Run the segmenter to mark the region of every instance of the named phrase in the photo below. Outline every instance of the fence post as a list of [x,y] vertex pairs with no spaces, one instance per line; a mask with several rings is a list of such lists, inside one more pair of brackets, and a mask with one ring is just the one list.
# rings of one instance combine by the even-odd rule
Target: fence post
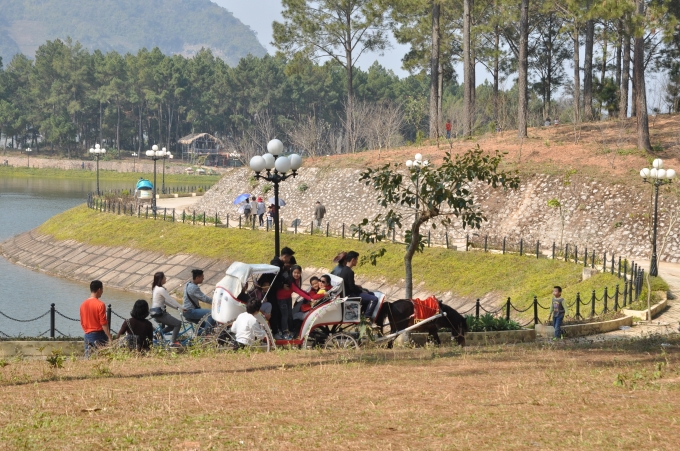
[[539,320],[538,319],[538,305],[537,296],[534,296],[533,304],[534,308],[534,323],[535,325],[538,324]]
[[615,293],[614,300],[615,301],[614,306],[614,311],[616,312],[619,308],[619,285],[617,284],[615,289]]
[[195,210],[193,210],[192,221],[192,225],[195,225],[196,214]]
[[216,210],[215,217],[215,225],[217,228],[218,222],[218,214]]
[[342,223],[342,237],[344,240],[345,236],[345,225],[346,224]]
[[295,222],[294,220],[294,233],[297,234],[298,232],[297,225],[298,225],[296,220]]
[[112,305],[110,304],[108,304],[106,312],[107,320],[110,328],[111,323],[112,313]]
[[163,221],[166,221],[167,211],[167,207],[165,207],[164,210],[164,214]]
[[627,277],[627,260],[628,259],[624,260],[624,281],[626,281]]
[[449,242],[448,231],[445,232],[445,237],[446,249],[449,249]]
[[607,253],[605,250],[604,254],[603,263],[603,273],[606,273],[607,269]]
[[127,204],[124,204],[123,207],[123,215],[127,215]]
[[628,289],[628,282],[624,277],[624,282],[623,301],[622,306],[625,307],[627,303]]
[[[284,225],[283,220],[283,219],[281,219],[280,222],[280,233],[283,233],[284,232],[283,223]],[[278,210],[277,211],[278,213]]]
[[614,274],[615,266],[615,256],[616,255],[612,254],[611,267],[611,272],[612,276]]
[[[392,231],[392,242],[395,243],[396,241],[396,227],[393,226]],[[448,239],[448,234],[447,236],[447,241]],[[328,237],[328,234],[327,235]]]
[[523,254],[523,239],[520,239],[520,248],[519,255],[522,256]]
[[594,269],[595,265],[595,252],[594,249],[592,253],[591,268]]
[[141,205],[138,205],[138,218],[142,217],[141,216]]
[[119,201],[118,204],[118,213],[116,214],[120,215],[121,213],[120,205],[121,206],[120,202]]
[[604,291],[603,300],[604,304],[603,309],[603,313],[607,313],[607,309],[608,293],[608,287],[605,287]]
[[503,240],[502,250],[502,254],[505,254],[506,252],[506,237],[504,237]]
[[239,229],[241,229],[242,225],[242,217],[243,216],[239,215]]
[[576,306],[575,318],[579,318],[580,316],[580,302],[581,304],[580,296],[580,292],[577,292],[576,299]]
[[596,299],[595,290],[592,290],[591,303],[591,315],[589,316],[594,317],[595,315],[595,307]]
[[314,235],[313,234],[314,228],[314,221],[312,221],[310,227],[310,236]]
[[207,216],[205,211],[204,210],[203,219],[203,224],[205,227],[206,223],[206,216]]
[[256,217],[258,216],[252,216],[253,219],[252,224],[251,230],[255,230],[255,225]]
[[506,320],[509,321],[510,321],[511,309],[511,299],[509,296],[506,303]]
[[587,267],[587,263],[588,251],[586,246],[584,253],[584,267]]
[[618,264],[617,275],[618,273],[618,278],[621,278],[621,256],[619,256]]
[[[431,230],[428,230],[428,248],[431,247]],[[466,246],[466,250],[467,252],[467,248]]]
[[568,260],[568,253],[569,247],[568,249],[568,244],[569,243],[565,244],[565,252],[564,259],[566,263]]
[[[326,233],[326,237],[329,237],[329,222],[327,222]],[[393,243],[394,241],[394,234],[393,235]],[[393,231],[394,232],[394,228]]]
[[55,304],[53,303],[51,304],[50,313],[50,338],[55,338],[55,329],[56,331],[55,322]]
[[485,254],[487,252],[488,244],[488,235],[485,235],[485,239],[484,250]]
[[172,222],[175,222],[175,208],[173,208],[172,215]]
[[553,242],[552,251],[552,259],[555,260],[556,244],[557,243]]
[[148,219],[149,206],[147,204],[146,209],[146,215],[145,219]]
[[467,252],[469,248],[469,234],[466,234],[465,251]]
[[[226,228],[229,228],[229,214],[227,214],[226,217]],[[267,224],[268,226],[268,221]],[[267,229],[268,231],[268,228]]]
[[540,241],[537,241],[536,246],[536,257],[538,260],[539,256],[539,251],[540,245]]
[[479,319],[480,313],[480,300],[478,299],[476,300],[475,309],[475,314],[477,319]]
[[157,208],[153,210],[153,219],[156,220],[157,218]]
[[579,246],[575,245],[574,250],[574,259],[575,259],[574,263],[577,264],[578,264],[578,247]]

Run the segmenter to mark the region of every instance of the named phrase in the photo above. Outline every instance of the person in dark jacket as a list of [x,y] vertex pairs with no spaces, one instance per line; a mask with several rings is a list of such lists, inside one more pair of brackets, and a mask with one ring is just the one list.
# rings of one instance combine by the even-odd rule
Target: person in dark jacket
[[281,255],[271,260],[270,264],[279,267],[280,271],[272,283],[269,291],[267,297],[268,302],[272,304],[272,309],[270,323],[273,334],[282,333],[286,331],[280,330],[281,318],[281,313],[277,302],[276,295],[277,291],[290,283],[290,274],[288,270],[286,270],[286,265],[290,265],[295,253],[293,250],[288,247],[284,247],[281,251]]
[[354,251],[350,251],[345,255],[346,265],[341,270],[339,276],[343,279],[345,295],[349,297],[357,297],[361,298],[362,310],[366,318],[371,319],[374,311],[378,303],[378,298],[374,295],[355,283],[355,276],[352,268],[357,266],[359,254]]
[[146,319],[149,314],[149,306],[146,300],[141,299],[136,301],[130,313],[131,317],[125,321],[118,332],[118,336],[121,337],[127,334],[136,336],[136,343],[137,351],[148,351],[153,341],[153,332],[154,328],[151,322]]

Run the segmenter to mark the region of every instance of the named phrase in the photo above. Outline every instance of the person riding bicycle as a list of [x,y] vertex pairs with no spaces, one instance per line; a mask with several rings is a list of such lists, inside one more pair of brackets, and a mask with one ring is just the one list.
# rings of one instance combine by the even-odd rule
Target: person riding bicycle
[[[185,310],[184,317],[191,322],[199,326],[198,334],[201,335],[206,324],[198,324],[202,318],[211,313],[211,310],[200,307],[200,301],[212,305],[212,299],[201,291],[198,285],[202,284],[205,278],[203,270],[197,269],[192,269],[192,280],[187,282],[185,286],[182,306]],[[215,325],[215,321],[209,315],[206,321],[211,329]]]
[[163,285],[165,284],[167,280],[163,272],[156,272],[154,276],[152,287],[152,300],[151,317],[158,323],[164,326],[163,332],[164,334],[172,331],[171,346],[182,346],[177,340],[181,325],[181,321],[168,313],[166,310],[166,305],[184,312],[184,310],[170,295]]

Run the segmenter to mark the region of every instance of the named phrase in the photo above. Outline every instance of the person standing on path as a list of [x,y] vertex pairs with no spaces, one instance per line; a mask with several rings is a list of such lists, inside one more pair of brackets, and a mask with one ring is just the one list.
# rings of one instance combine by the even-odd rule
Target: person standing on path
[[318,228],[322,227],[321,226],[322,221],[326,213],[326,209],[325,208],[321,203],[320,201],[317,201],[315,206],[314,215],[317,229]]
[[251,213],[253,222],[255,222],[257,214],[258,208],[258,204],[255,197],[252,197],[250,203],[251,209]]
[[559,286],[555,286],[553,290],[553,296],[550,307],[548,322],[552,316],[553,318],[554,334],[554,338],[561,338],[562,334],[561,327],[564,317],[566,316],[567,310],[565,302],[562,296],[562,288]]
[[[211,310],[200,307],[200,301],[212,305],[212,299],[208,296],[204,294],[198,286],[204,281],[204,274],[203,270],[197,269],[192,269],[192,280],[187,282],[184,289],[183,306],[185,310],[184,317],[199,326],[199,335],[201,335],[205,324],[198,324],[203,317],[211,313]],[[215,325],[215,321],[209,315],[206,321],[212,329]]]
[[451,139],[451,135],[452,125],[450,120],[447,120],[445,127],[446,131],[446,137],[447,139]]
[[260,227],[264,227],[264,220],[263,218],[266,211],[266,206],[261,197],[260,196],[257,200],[257,210],[256,210],[259,220],[259,225]]
[[91,296],[82,303],[80,307],[80,320],[84,333],[85,358],[89,357],[91,348],[94,348],[105,345],[112,340],[110,329],[106,315],[106,309],[105,305],[100,299],[103,293],[103,284],[100,280],[95,280],[90,283],[90,288]]

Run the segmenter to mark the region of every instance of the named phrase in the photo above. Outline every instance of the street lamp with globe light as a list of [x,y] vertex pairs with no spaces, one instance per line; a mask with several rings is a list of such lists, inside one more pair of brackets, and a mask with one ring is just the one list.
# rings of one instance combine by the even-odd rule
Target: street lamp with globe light
[[138,155],[136,152],[132,152],[131,156],[133,156],[133,172],[136,172],[136,159]]
[[31,147],[26,149],[27,155],[27,167],[30,168],[30,154],[32,151]]
[[[255,177],[272,183],[274,187],[274,198],[275,208],[274,212],[275,242],[275,257],[280,255],[280,251],[279,192],[279,183],[280,183],[291,177],[296,177],[297,171],[302,165],[303,161],[300,155],[294,153],[288,156],[282,155],[284,148],[283,143],[277,139],[272,139],[267,145],[268,152],[261,156],[259,155],[252,157],[249,164],[251,169],[255,172]],[[260,174],[266,170],[266,175]]]
[[146,150],[146,156],[151,158],[154,162],[154,177],[152,197],[152,210],[156,213],[156,192],[157,194],[156,185],[156,170],[157,166],[156,162],[160,159],[163,159],[165,156],[165,147],[160,151],[157,145],[153,145],[151,150]]
[[653,228],[653,237],[652,241],[653,249],[649,272],[650,276],[658,276],[657,240],[658,208],[658,197],[659,187],[666,184],[670,184],[677,174],[674,169],[664,169],[663,160],[656,158],[652,164],[653,168],[644,168],[639,172],[644,182],[654,185],[654,205]]
[[175,157],[168,151],[167,151],[165,147],[162,148],[163,156],[163,160],[162,181],[162,194],[165,194],[165,162],[166,158],[172,159]]
[[423,160],[422,154],[419,153],[415,155],[414,160],[407,160],[405,164],[410,171],[416,175],[415,183],[416,189],[415,218],[417,222],[418,217],[419,207],[419,179],[421,168],[429,165],[429,160]]
[[96,177],[97,195],[99,196],[100,194],[99,181],[99,162],[100,156],[104,155],[106,153],[106,149],[102,148],[101,148],[100,144],[96,144],[94,148],[89,148],[89,153],[93,154],[96,158]]

